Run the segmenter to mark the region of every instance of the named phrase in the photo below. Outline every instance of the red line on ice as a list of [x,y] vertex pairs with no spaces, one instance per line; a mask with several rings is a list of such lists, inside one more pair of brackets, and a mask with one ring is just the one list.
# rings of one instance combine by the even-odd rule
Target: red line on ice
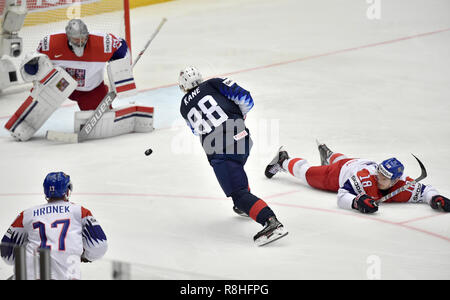
[[[290,207],[316,211],[335,214],[355,217],[374,221],[416,231],[450,242],[450,238],[439,234],[405,224],[411,222],[422,219],[445,215],[443,213],[413,219],[401,222],[395,222],[379,218],[375,216],[366,215],[351,211],[339,209],[328,209],[302,205],[271,202],[267,204],[278,206]],[[74,195],[99,196],[128,197],[153,197],[176,198],[198,199],[211,200],[228,200],[227,198],[221,197],[210,197],[187,195],[156,194],[147,193],[74,193]],[[43,193],[0,193],[0,197],[25,196],[41,196]],[[262,197],[262,199],[276,198],[300,192],[302,190],[294,190],[286,192],[279,193]]]

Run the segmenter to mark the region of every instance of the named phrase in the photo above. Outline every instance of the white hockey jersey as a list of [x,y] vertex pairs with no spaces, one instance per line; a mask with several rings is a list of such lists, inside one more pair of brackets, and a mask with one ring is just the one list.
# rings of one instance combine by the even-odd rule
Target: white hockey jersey
[[91,261],[99,259],[107,252],[107,239],[102,229],[89,210],[79,205],[67,201],[59,200],[31,208],[21,212],[2,239],[1,255],[7,264],[14,264],[14,246],[19,245],[24,245],[26,249],[27,279],[39,279],[39,266],[36,262],[37,258],[36,253],[39,248],[46,248],[50,250],[51,262],[51,279],[81,279],[80,265],[82,256]]
[[[377,186],[377,171],[378,163],[364,159],[352,159],[344,164],[341,169],[339,178],[338,205],[341,208],[351,209],[355,196],[364,193],[376,200],[380,199],[385,195],[398,189],[414,179],[407,176],[403,175],[394,186],[385,191],[379,190]],[[438,191],[430,185],[426,185],[422,183],[417,183],[386,201],[387,202],[423,202],[429,204],[433,196],[438,195]]]

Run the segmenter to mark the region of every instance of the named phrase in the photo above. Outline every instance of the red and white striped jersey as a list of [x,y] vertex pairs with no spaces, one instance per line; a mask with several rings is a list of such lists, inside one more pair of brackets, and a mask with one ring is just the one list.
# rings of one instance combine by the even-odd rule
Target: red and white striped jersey
[[70,48],[66,34],[62,32],[49,35],[44,37],[40,42],[37,51],[47,55],[54,64],[63,68],[78,82],[78,86],[76,90],[81,91],[90,91],[99,86],[104,81],[104,71],[106,63],[111,60],[114,60],[130,56],[127,44],[124,40],[109,33],[90,33],[82,56],[78,57]]

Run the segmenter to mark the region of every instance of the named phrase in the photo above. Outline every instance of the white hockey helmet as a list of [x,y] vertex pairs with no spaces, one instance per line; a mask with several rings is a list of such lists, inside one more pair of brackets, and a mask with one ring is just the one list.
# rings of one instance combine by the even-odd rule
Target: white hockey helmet
[[179,78],[178,80],[180,89],[185,93],[186,93],[190,90],[196,87],[201,83],[203,82],[203,79],[201,74],[195,67],[191,66],[180,71]]
[[71,19],[68,23],[65,29],[69,44],[73,49],[74,53],[79,57],[83,55],[85,47],[89,37],[89,33],[88,29],[86,25],[82,20],[78,19]]

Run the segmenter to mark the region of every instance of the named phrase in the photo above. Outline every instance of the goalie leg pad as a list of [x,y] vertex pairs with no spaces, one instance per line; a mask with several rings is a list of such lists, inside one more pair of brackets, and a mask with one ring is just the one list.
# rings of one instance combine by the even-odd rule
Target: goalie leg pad
[[26,122],[20,122],[22,123],[16,125],[14,131],[11,131],[11,134],[14,139],[18,141],[26,141],[30,139],[34,134],[36,131],[36,129],[32,127]]
[[132,131],[142,133],[154,131],[153,122],[154,107],[136,106],[132,106],[126,108],[116,109],[116,117],[115,122],[119,124],[124,120],[129,119],[133,119],[133,127]]
[[36,129],[27,122],[26,119],[36,106],[37,106],[38,102],[34,100],[30,95],[26,100],[13,115],[5,125],[5,127],[17,141],[25,141],[31,138],[36,131]]
[[[103,114],[102,118],[98,120],[96,125],[87,137],[87,139],[98,139],[110,137],[118,135],[114,130],[114,121],[115,113],[112,111],[108,111]],[[75,113],[75,132],[80,132],[81,129],[87,122],[91,117],[94,111],[79,111]]]
[[51,115],[62,103],[72,91],[76,88],[77,84],[75,80],[61,68],[57,67],[51,71],[38,83],[34,87],[31,94],[13,115],[6,124],[5,128],[11,132],[12,136],[21,141],[25,141],[31,138],[36,131],[40,128]]
[[[153,107],[131,106],[132,107],[117,108],[104,114],[90,134],[87,137],[87,139],[98,139],[111,137],[134,132],[150,132],[154,130],[153,125]],[[93,111],[80,111],[75,113],[75,132],[79,132],[80,130],[92,115]]]

